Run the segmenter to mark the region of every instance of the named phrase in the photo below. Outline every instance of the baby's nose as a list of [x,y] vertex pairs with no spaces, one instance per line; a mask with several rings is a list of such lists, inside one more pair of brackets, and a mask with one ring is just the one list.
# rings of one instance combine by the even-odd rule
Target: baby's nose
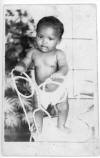
[[44,44],[46,44],[48,41],[45,37],[42,42]]

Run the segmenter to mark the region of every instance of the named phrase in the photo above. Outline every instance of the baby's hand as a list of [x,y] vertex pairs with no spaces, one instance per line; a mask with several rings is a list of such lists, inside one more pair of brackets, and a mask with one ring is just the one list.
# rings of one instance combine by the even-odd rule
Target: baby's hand
[[51,75],[51,79],[55,81],[62,82],[63,82],[63,79],[59,77],[63,76],[59,73],[55,73]]
[[15,67],[15,70],[20,72],[22,72],[20,73],[25,72],[25,68],[22,66],[19,65]]
[[61,77],[62,75],[59,73],[55,73],[51,75],[51,79],[57,79]]

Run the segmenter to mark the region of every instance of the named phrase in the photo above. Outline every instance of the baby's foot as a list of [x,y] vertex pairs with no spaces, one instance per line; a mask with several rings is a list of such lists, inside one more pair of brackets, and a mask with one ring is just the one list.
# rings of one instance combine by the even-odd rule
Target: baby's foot
[[62,132],[63,132],[67,134],[70,134],[71,133],[71,129],[68,127],[64,126],[64,127],[57,128]]

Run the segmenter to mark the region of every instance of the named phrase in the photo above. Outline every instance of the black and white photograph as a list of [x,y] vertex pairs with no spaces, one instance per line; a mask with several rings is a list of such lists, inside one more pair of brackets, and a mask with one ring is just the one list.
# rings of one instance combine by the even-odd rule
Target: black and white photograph
[[88,4],[27,4],[29,5],[21,4],[3,5],[3,73],[2,96],[3,118],[2,135],[3,153],[7,156],[96,156],[100,154],[99,143],[99,114],[98,91],[98,56],[97,21],[97,8],[96,4]]

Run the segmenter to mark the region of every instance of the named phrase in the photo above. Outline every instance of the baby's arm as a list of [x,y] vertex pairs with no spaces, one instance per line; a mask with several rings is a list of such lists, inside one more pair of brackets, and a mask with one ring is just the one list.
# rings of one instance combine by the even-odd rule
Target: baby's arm
[[67,75],[68,71],[68,65],[66,59],[66,57],[63,51],[59,50],[58,50],[56,55],[57,59],[58,68],[57,73],[56,71],[53,75],[52,73],[52,78],[55,79],[56,78],[60,78],[58,77],[62,75],[63,76]]
[[[57,58],[58,70],[54,73],[51,75],[51,79],[54,81],[57,81],[58,83],[62,83],[64,80],[59,77],[61,76],[65,76],[68,72],[68,65],[66,59],[66,57],[63,51],[59,50],[58,49],[57,56],[56,54]],[[51,83],[52,84],[48,84],[47,87],[49,90],[47,91],[52,91],[56,90],[59,86]]]
[[26,56],[15,68],[17,71],[23,72],[27,71],[27,69],[29,66],[32,60],[33,50],[32,50],[28,52]]

